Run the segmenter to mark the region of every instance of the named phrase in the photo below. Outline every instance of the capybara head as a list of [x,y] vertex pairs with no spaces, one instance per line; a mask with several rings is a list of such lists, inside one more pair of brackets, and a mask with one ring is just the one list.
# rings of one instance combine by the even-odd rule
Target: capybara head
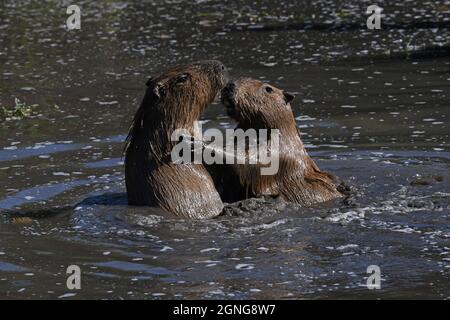
[[183,119],[183,117],[191,118],[197,120],[208,104],[212,102],[217,94],[224,86],[227,80],[227,72],[225,66],[219,61],[210,60],[196,62],[189,64],[177,66],[152,77],[146,82],[147,88],[146,95],[144,99],[147,103],[143,103],[144,112],[150,111],[154,117],[158,114],[168,115],[169,118]]
[[234,119],[239,123],[240,127],[257,129],[264,128],[280,129],[286,119],[287,113],[291,118],[293,115],[290,103],[294,98],[294,95],[271,85],[255,79],[247,78],[241,78],[237,80],[229,82],[224,88],[221,93],[221,100],[227,110],[228,115]]
[[198,120],[206,107],[210,104],[225,85],[228,80],[226,67],[220,61],[212,60],[206,60],[178,66],[171,68],[152,77],[146,83],[147,89],[143,100],[135,115],[127,141],[126,150],[135,145],[138,138],[141,142],[137,143],[137,147],[144,147],[149,144],[141,141],[152,141],[158,148],[170,146],[166,142],[170,141],[170,137],[175,129],[192,129],[194,122]]

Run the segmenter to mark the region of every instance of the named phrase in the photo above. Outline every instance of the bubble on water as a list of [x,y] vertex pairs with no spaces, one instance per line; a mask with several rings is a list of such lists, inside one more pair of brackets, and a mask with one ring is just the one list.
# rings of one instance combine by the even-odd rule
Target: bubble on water
[[163,296],[167,295],[164,293],[158,292],[156,293],[152,293],[152,296],[157,297]]
[[76,293],[68,293],[58,296],[58,299],[68,298],[73,297],[77,295]]
[[53,172],[52,174],[55,176],[70,176],[70,173],[62,172]]
[[37,90],[33,87],[21,87],[20,90],[25,91],[34,91]]
[[165,252],[171,250],[175,250],[173,248],[168,246],[164,246],[161,250],[160,248],[160,252]]
[[199,264],[213,264],[215,265],[222,262],[218,260],[199,260],[197,261],[198,260],[194,261],[194,263]]
[[145,259],[137,257],[135,258],[133,258],[132,261],[142,261]]
[[209,294],[216,295],[225,295],[225,294],[222,290],[218,289],[214,290],[212,290],[208,292]]
[[349,211],[345,212],[341,212],[333,214],[329,217],[326,218],[326,220],[331,222],[348,223],[353,221],[354,220],[358,220],[363,219],[365,215],[363,211]]
[[346,245],[342,245],[336,248],[336,250],[338,250],[342,251],[348,249],[352,249],[357,248],[360,246],[356,244],[348,244]]
[[313,121],[317,119],[312,117],[311,117],[307,115],[301,115],[303,116],[299,116],[295,118],[296,120],[301,121]]
[[234,267],[238,270],[249,270],[254,269],[254,264],[239,264]]
[[220,248],[208,248],[200,250],[201,253],[209,252],[214,251],[218,252],[219,250],[220,252]]
[[109,105],[114,105],[120,103],[117,101],[97,101],[98,104],[102,106]]
[[275,62],[261,62],[262,65],[266,67],[273,67],[277,65],[279,63]]

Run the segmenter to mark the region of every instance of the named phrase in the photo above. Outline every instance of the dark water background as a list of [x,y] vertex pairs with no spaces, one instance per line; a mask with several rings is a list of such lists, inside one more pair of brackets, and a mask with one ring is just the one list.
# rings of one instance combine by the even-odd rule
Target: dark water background
[[[450,116],[449,90],[450,86],[450,1],[377,1],[383,7],[382,30],[372,31],[365,28],[366,10],[372,1],[207,1],[77,1],[82,13],[81,30],[68,32],[65,28],[67,1],[22,1],[0,2],[0,106],[12,107],[16,98],[33,108],[31,118],[0,121],[0,218],[0,298],[220,298],[279,298],[302,299],[333,298],[450,298],[449,272],[450,152],[448,120]],[[145,81],[153,72],[181,62],[215,58],[227,64],[233,76],[246,75],[264,79],[298,95],[293,106],[308,149],[320,166],[352,184],[359,191],[350,204],[339,202],[300,209],[288,204],[254,202],[230,207],[236,214],[207,221],[186,221],[163,217],[146,208],[127,207],[121,153],[128,126],[143,94]],[[230,128],[233,124],[219,104],[213,104],[204,115],[204,127]],[[82,290],[72,291],[66,288],[66,267],[75,263],[82,269]],[[379,265],[382,275],[381,290],[366,289],[367,266]],[[8,209],[35,213],[30,219],[13,218]],[[47,208],[77,204],[76,208],[53,212]]]

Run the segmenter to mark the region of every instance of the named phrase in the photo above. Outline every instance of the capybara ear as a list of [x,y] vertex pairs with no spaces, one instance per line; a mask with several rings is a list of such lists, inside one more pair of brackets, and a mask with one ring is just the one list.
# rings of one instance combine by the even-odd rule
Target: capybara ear
[[295,97],[295,95],[291,93],[284,91],[283,92],[285,99],[286,103],[288,103],[292,101]]
[[159,99],[165,94],[165,87],[163,83],[159,82],[155,84],[154,84],[153,88],[153,92],[155,96]]

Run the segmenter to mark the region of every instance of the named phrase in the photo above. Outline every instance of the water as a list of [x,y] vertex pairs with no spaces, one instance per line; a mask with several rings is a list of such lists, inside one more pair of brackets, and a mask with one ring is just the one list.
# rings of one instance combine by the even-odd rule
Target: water
[[[245,0],[225,4],[216,0],[184,2],[78,1],[82,11],[82,30],[69,32],[64,29],[66,2],[4,1],[0,6],[0,106],[12,107],[16,98],[32,107],[32,117],[1,122],[0,131],[0,277],[0,298],[152,298],[270,298],[450,298],[449,271],[450,153],[448,119],[450,115],[449,1],[410,1],[384,6],[383,30],[369,32],[365,27],[365,4],[358,1],[278,2],[262,1],[257,5]],[[166,216],[154,209],[127,207],[121,153],[129,124],[143,94],[145,80],[154,72],[176,63],[208,58],[222,60],[229,68],[232,76],[245,75],[263,79],[298,95],[293,104],[305,144],[322,169],[332,172],[357,189],[351,199],[304,208],[263,199],[230,205],[225,216],[206,221],[186,221]],[[234,125],[220,105],[215,103],[204,113],[204,130],[211,127],[228,128]],[[67,290],[67,266],[75,264],[82,268],[82,290]],[[379,265],[382,277],[381,290],[367,290],[366,283],[368,265]]]

